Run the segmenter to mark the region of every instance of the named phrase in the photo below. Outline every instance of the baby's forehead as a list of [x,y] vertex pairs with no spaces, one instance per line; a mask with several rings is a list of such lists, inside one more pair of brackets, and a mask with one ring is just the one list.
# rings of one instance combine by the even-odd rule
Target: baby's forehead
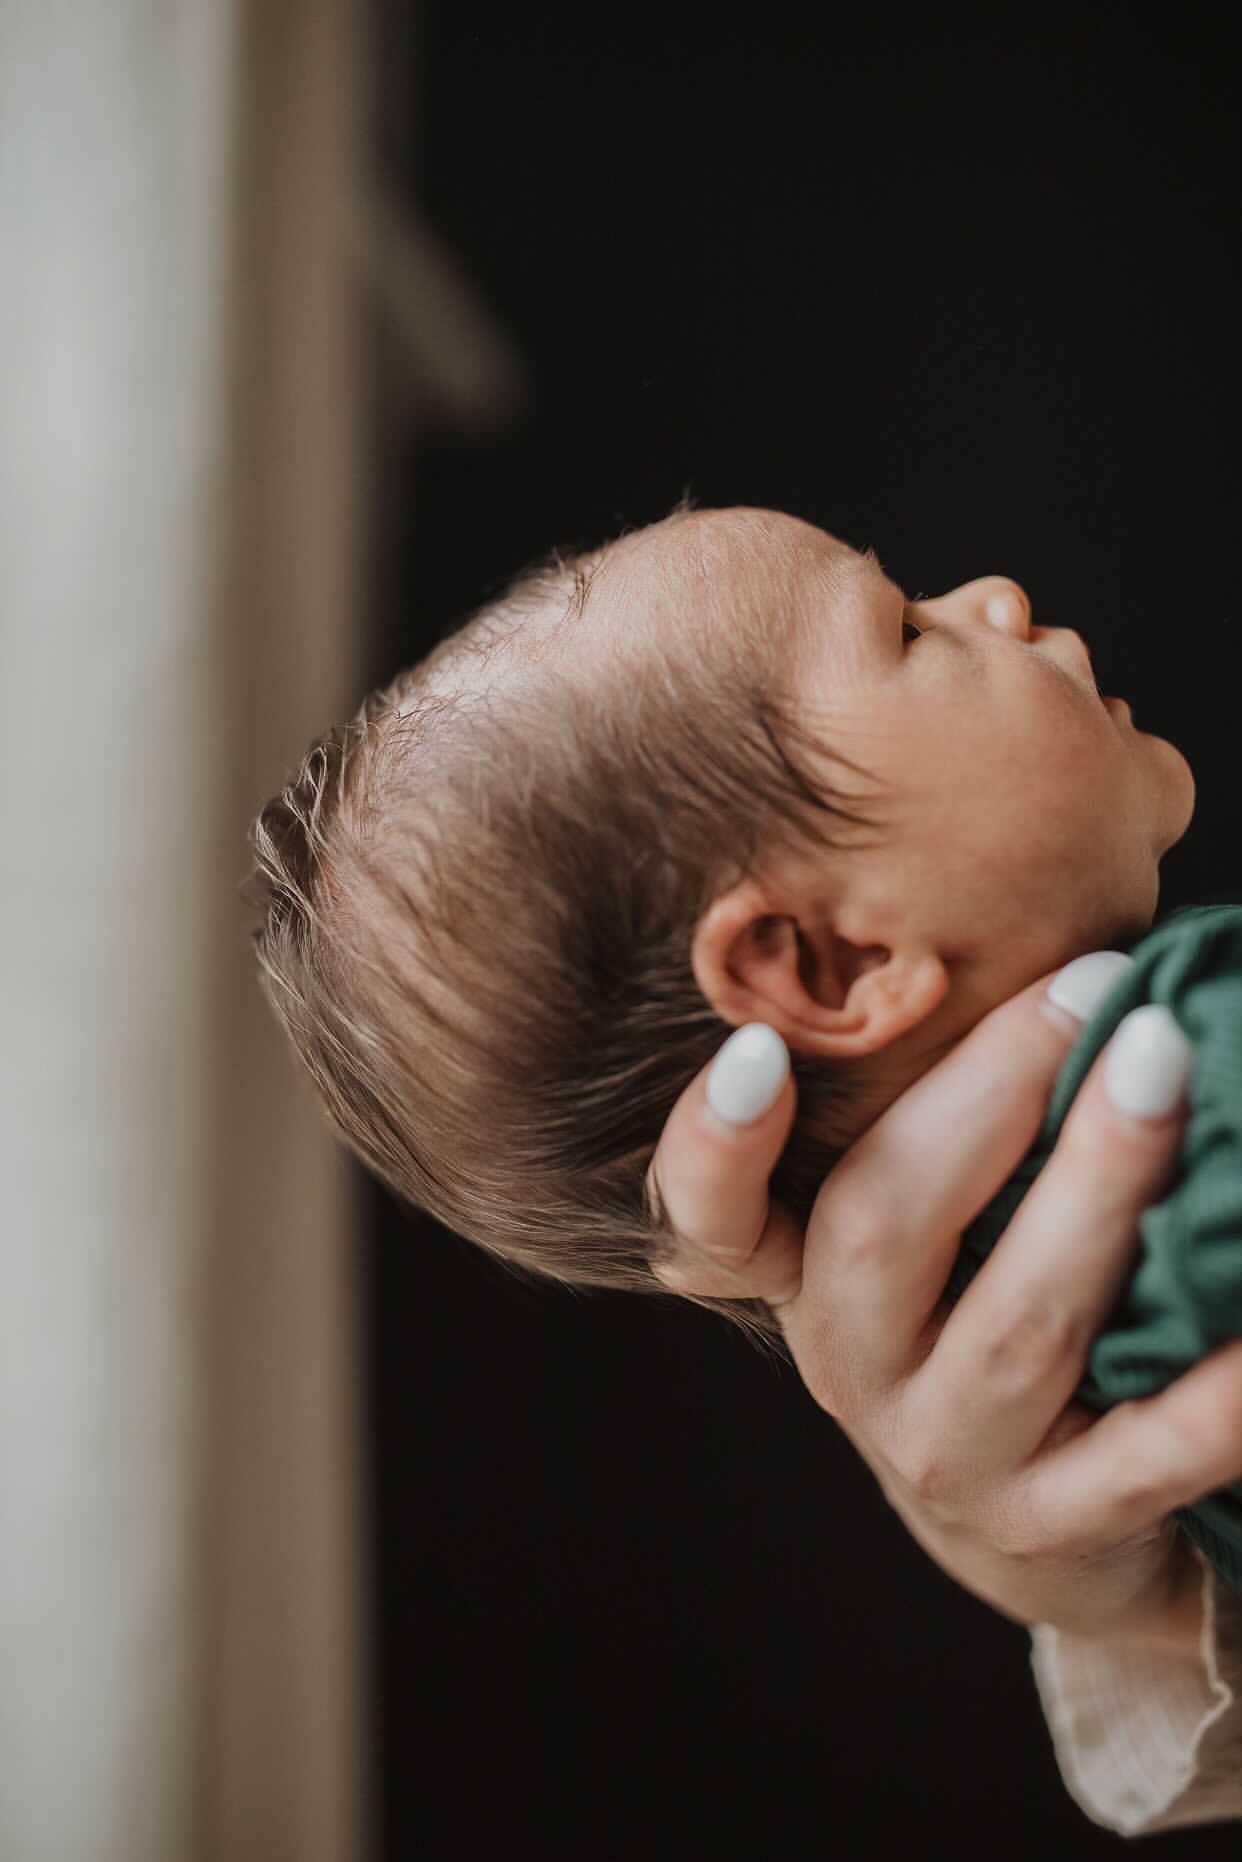
[[681,511],[640,531],[624,534],[591,557],[588,570],[592,595],[602,607],[610,599],[632,606],[637,598],[656,605],[675,604],[683,613],[687,605],[716,602],[732,593],[750,602],[796,604],[827,579],[840,580],[863,562],[850,546],[819,527],[785,513],[757,507],[738,506],[702,511]]
[[682,510],[641,530],[625,534],[607,547],[603,559],[628,566],[656,563],[675,564],[688,572],[770,575],[780,570],[787,571],[827,552],[853,554],[849,546],[814,525],[792,515],[759,507],[736,506],[699,510]]
[[582,611],[595,620],[594,640],[621,642],[635,633],[656,638],[700,624],[708,641],[725,632],[733,634],[743,650],[761,633],[781,633],[792,651],[795,641],[822,624],[826,600],[854,599],[865,590],[866,560],[848,544],[816,526],[787,514],[755,507],[728,508],[676,513],[672,518],[620,538],[596,554],[588,566],[589,598]]

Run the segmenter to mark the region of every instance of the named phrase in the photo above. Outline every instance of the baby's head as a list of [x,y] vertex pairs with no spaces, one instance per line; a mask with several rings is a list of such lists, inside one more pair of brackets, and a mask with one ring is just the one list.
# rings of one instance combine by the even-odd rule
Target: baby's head
[[[663,1290],[652,1270],[669,1245],[666,1217],[645,1196],[646,1170],[672,1104],[734,1026],[763,1020],[786,1039],[798,1088],[797,1117],[771,1190],[804,1218],[841,1151],[996,1004],[1080,952],[1135,940],[1155,918],[1159,858],[1187,829],[1195,785],[1182,755],[1098,697],[1084,643],[1069,629],[1035,625],[1025,592],[1005,577],[983,577],[934,600],[911,600],[866,556],[802,520],[761,509],[694,510],[683,504],[668,519],[526,574],[318,744],[252,829],[266,922],[255,934],[264,990],[348,1146],[399,1196],[503,1260],[571,1285]],[[761,1306],[703,1300],[758,1332],[772,1329]]]

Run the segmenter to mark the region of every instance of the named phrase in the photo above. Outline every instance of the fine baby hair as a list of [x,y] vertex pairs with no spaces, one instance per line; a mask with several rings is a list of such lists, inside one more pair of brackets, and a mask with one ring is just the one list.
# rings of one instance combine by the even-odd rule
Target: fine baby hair
[[[648,1204],[645,1173],[674,1102],[731,1031],[698,988],[690,957],[693,929],[714,897],[776,852],[836,861],[864,858],[876,821],[853,785],[848,805],[831,785],[834,754],[801,723],[780,628],[746,588],[715,577],[709,536],[691,573],[671,572],[652,595],[677,610],[657,652],[635,631],[613,630],[607,654],[592,645],[587,611],[592,580],[614,543],[550,556],[526,571],[309,748],[296,772],[253,822],[253,898],[265,915],[254,936],[263,991],[344,1142],[395,1195],[511,1266],[575,1287],[665,1292],[651,1269],[671,1239],[664,1213]],[[804,1220],[842,1147],[824,1135],[851,1099],[847,1070],[793,1053],[798,1113],[771,1190]],[[762,1302],[701,1299],[761,1341],[780,1335]],[[694,521],[686,498],[662,524]]]

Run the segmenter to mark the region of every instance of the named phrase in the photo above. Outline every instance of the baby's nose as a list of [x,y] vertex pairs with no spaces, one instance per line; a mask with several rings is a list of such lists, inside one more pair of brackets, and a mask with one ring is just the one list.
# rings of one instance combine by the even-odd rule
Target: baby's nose
[[983,610],[988,623],[999,630],[1025,638],[1029,632],[1031,616],[1031,603],[1026,591],[1010,578],[997,576],[984,579],[980,591],[983,596]]

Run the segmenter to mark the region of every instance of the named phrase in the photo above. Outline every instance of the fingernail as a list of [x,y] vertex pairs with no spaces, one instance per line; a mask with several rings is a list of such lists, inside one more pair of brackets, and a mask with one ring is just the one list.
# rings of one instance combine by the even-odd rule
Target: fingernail
[[1167,1006],[1149,1003],[1127,1014],[1110,1042],[1105,1064],[1105,1082],[1113,1103],[1122,1111],[1136,1117],[1152,1119],[1169,1114],[1179,1102],[1191,1077],[1195,1051]]
[[1134,959],[1124,953],[1111,950],[1101,950],[1080,956],[1061,969],[1053,979],[1045,994],[1045,1001],[1066,1012],[1078,1021],[1085,1023],[1120,977],[1132,968]]
[[730,1125],[751,1123],[770,1109],[779,1095],[790,1070],[789,1052],[781,1036],[766,1023],[752,1022],[735,1031],[720,1050],[707,1076],[706,1095],[710,1108]]

